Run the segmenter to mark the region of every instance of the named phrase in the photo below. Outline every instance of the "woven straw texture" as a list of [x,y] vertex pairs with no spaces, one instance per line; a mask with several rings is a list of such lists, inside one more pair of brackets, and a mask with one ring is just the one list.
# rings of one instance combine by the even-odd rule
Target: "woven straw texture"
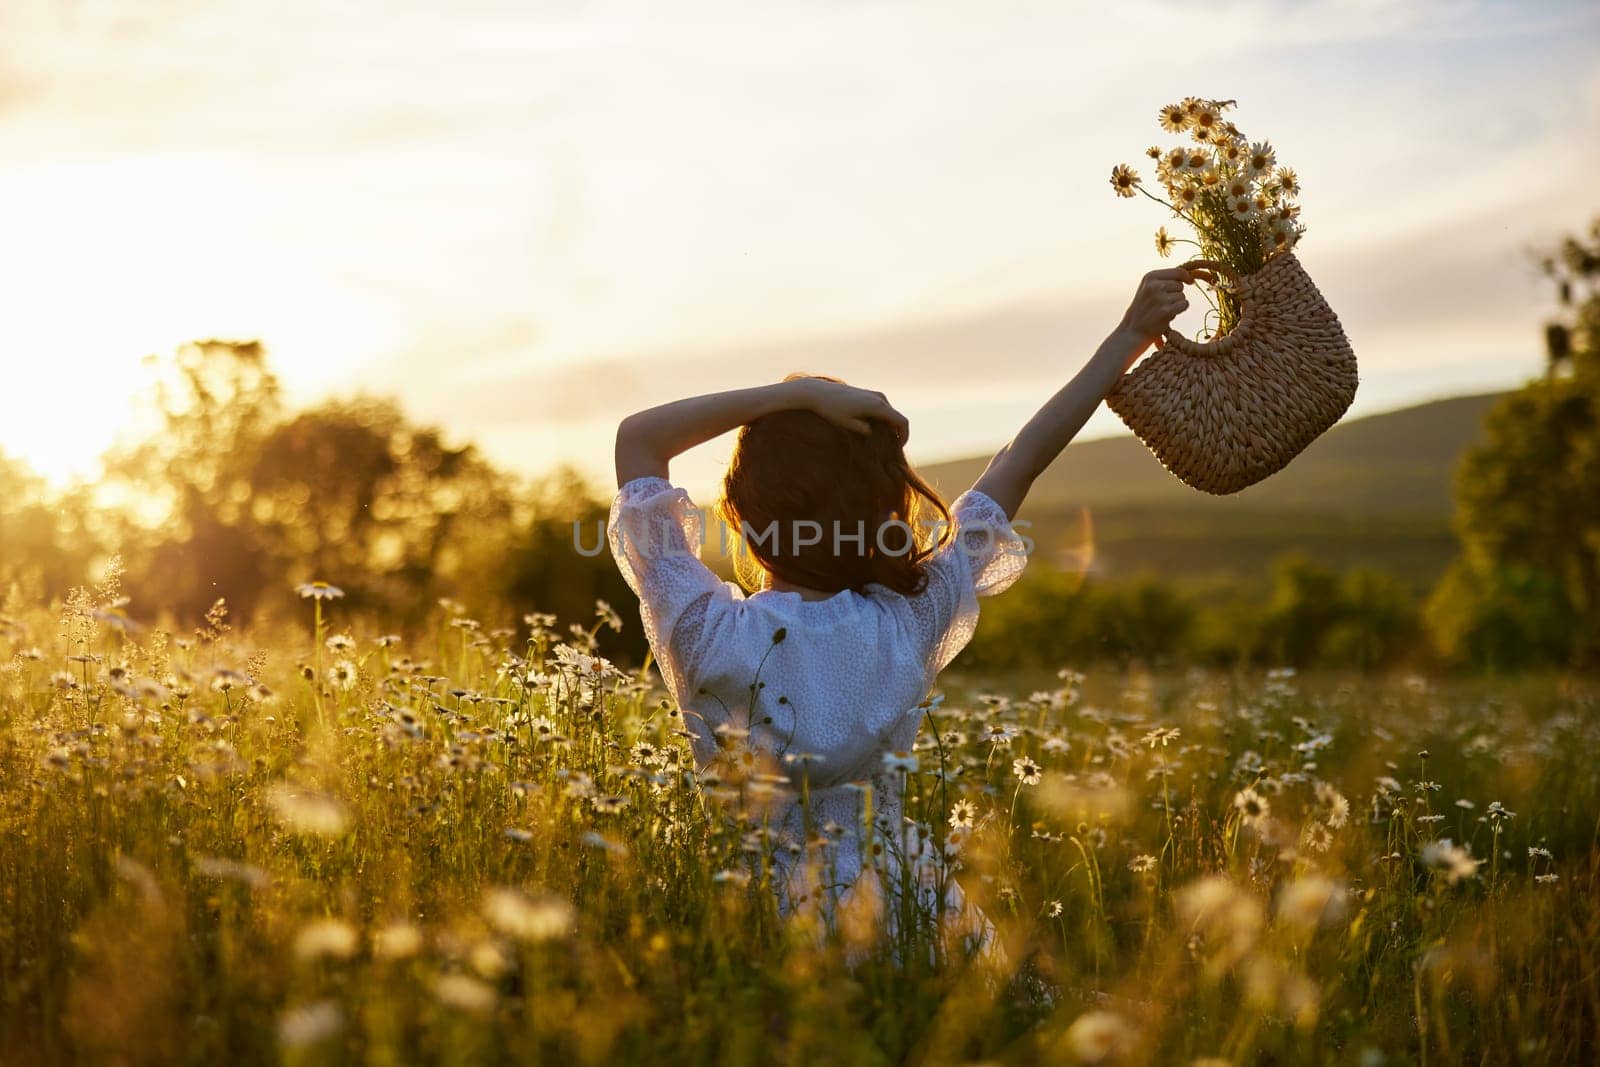
[[1202,344],[1172,332],[1137,368],[1124,376],[1106,399],[1109,405],[1171,473],[1193,488],[1220,495],[1239,491],[1280,470],[1347,411],[1358,387],[1355,356],[1340,322],[1292,252],[1270,258],[1258,272],[1241,277],[1227,267],[1205,260],[1190,261],[1185,267],[1211,268],[1237,294],[1240,310],[1235,327],[1223,337]]

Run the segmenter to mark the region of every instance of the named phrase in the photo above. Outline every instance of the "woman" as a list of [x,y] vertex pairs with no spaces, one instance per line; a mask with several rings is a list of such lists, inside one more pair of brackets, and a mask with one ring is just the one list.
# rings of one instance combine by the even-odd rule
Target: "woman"
[[[1125,314],[1083,369],[1035,414],[971,487],[947,507],[904,459],[908,424],[883,395],[826,378],[793,376],[780,383],[681,400],[631,415],[619,425],[615,454],[618,488],[608,532],[619,568],[640,598],[643,625],[667,686],[680,705],[701,768],[731,760],[745,771],[764,765],[766,790],[781,772],[794,790],[767,812],[766,828],[776,840],[771,881],[785,914],[810,901],[831,917],[868,870],[891,887],[913,888],[923,912],[961,906],[959,893],[931,857],[922,827],[902,828],[900,785],[935,677],[971,638],[978,616],[978,597],[1004,591],[1022,571],[1026,545],[1010,525],[1034,480],[1069,443],[1109,390],[1187,305],[1182,286],[1194,277],[1181,267],[1145,274]],[[696,445],[742,426],[726,479],[720,515],[741,532],[753,595],[719,579],[699,558],[706,523],[685,492],[667,481],[670,459]]]

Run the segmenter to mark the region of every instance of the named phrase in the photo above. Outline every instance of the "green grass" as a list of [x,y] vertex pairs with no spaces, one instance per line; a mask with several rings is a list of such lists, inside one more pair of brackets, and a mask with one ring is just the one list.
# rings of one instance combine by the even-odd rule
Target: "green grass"
[[[1457,552],[1450,526],[1455,467],[1465,448],[1481,439],[1482,416],[1502,394],[1462,396],[1341,422],[1311,444],[1280,473],[1237,494],[1219,499],[1189,488],[1173,478],[1135,438],[1126,436],[1075,443],[1038,480],[1022,513],[1046,557],[1093,542],[1096,568],[1108,578],[1148,572],[1173,581],[1265,581],[1273,558],[1295,549],[1329,564],[1378,568],[1421,586],[1433,582]],[[984,458],[928,465],[922,473],[951,497],[970,485],[984,469]]]
[[[787,1063],[1279,1062],[1575,1063],[1592,1057],[1600,1018],[1595,689],[1566,678],[1461,683],[1190,674],[953,679],[922,733],[919,771],[906,777],[907,810],[936,827],[951,856],[947,871],[995,923],[1003,951],[968,959],[940,936],[934,915],[898,924],[897,944],[865,908],[830,930],[810,918],[780,921],[765,888],[759,776],[700,787],[679,734],[682,718],[646,678],[587,658],[591,629],[491,628],[446,613],[431,630],[380,646],[381,620],[347,620],[333,600],[316,629],[238,633],[222,619],[194,638],[124,631],[109,589],[50,608],[8,603],[0,627],[0,1062]],[[972,804],[977,826],[955,833],[947,816],[958,799]],[[1012,772],[1021,756],[1044,766],[1036,786]]]

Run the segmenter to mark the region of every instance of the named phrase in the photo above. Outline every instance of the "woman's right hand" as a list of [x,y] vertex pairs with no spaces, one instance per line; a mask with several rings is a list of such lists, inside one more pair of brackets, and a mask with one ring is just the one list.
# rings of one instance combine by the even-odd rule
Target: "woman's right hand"
[[863,389],[821,377],[798,377],[783,384],[797,386],[803,393],[804,400],[801,406],[846,429],[863,434],[871,432],[871,421],[881,421],[891,425],[902,445],[908,439],[909,421],[890,404],[883,393]]
[[1182,287],[1209,273],[1177,267],[1151,271],[1144,275],[1120,325],[1122,329],[1134,337],[1140,344],[1139,351],[1159,341],[1168,329],[1172,319],[1190,306]]

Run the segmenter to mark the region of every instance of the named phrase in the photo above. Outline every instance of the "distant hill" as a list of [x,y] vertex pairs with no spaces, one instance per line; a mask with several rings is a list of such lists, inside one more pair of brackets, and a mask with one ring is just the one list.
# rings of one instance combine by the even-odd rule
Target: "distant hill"
[[[1132,435],[1073,444],[1037,482],[1020,516],[1034,524],[1032,533],[1047,557],[1071,566],[1063,551],[1083,541],[1092,528],[1094,571],[1110,575],[1145,571],[1183,580],[1235,580],[1264,577],[1273,558],[1295,549],[1339,567],[1359,564],[1380,567],[1423,584],[1433,581],[1455,551],[1449,527],[1454,469],[1463,449],[1480,438],[1482,417],[1501,393],[1453,398],[1343,422],[1318,439],[1281,472],[1238,494],[1218,498],[1191,489],[1175,479]],[[949,498],[969,486],[987,464],[986,457],[923,467],[923,474]]]

